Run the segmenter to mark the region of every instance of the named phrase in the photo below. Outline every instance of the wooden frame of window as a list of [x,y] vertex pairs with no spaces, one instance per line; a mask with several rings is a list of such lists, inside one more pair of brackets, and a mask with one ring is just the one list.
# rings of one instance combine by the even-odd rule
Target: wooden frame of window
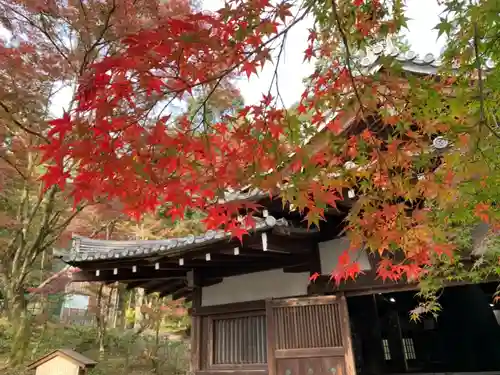
[[[240,319],[256,317],[261,317],[263,321],[264,325],[266,324],[266,319],[265,310],[254,310],[254,311],[220,314],[207,316],[207,337],[203,339],[204,343],[203,345],[206,349],[206,366],[208,370],[233,370],[237,369],[252,370],[267,370],[267,331],[265,325],[261,334],[261,337],[258,337],[258,344],[264,346],[257,349],[257,353],[254,353],[255,356],[263,359],[263,362],[247,363],[216,363],[215,359],[217,354],[215,349],[218,344],[216,341],[216,334],[215,327],[216,321],[229,321],[235,319]],[[236,343],[229,341],[229,348],[224,348],[222,343],[222,350],[234,350],[234,344]],[[224,353],[221,355],[226,356],[239,355],[236,353]],[[230,332],[231,339],[238,340],[242,340],[241,337],[232,336]]]

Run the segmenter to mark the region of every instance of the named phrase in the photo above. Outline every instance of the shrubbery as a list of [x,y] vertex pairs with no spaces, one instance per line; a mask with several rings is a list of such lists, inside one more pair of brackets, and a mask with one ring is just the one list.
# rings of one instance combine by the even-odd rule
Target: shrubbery
[[[188,368],[188,344],[184,341],[162,339],[156,348],[156,338],[146,333],[135,335],[133,330],[128,331],[118,330],[108,330],[105,342],[106,350],[104,358],[100,359],[95,342],[97,335],[96,328],[76,326],[64,326],[49,323],[44,327],[38,327],[34,330],[30,342],[29,353],[26,364],[53,350],[61,348],[69,348],[74,350],[98,361],[98,366],[88,374],[91,375],[137,375],[154,374],[155,370],[163,375],[178,375],[185,374]],[[0,360],[8,356],[13,333],[7,321],[0,321]],[[23,375],[28,374],[24,369],[25,365],[16,370],[6,369],[2,370],[2,375]],[[156,352],[156,358],[151,354]]]

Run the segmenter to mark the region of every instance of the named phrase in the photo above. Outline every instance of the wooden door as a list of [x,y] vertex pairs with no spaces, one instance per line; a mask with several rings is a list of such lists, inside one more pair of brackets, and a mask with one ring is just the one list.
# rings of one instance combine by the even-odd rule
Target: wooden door
[[344,296],[321,296],[267,301],[266,310],[268,329],[268,357],[269,375],[355,375],[355,368],[352,349],[349,322],[346,301]]

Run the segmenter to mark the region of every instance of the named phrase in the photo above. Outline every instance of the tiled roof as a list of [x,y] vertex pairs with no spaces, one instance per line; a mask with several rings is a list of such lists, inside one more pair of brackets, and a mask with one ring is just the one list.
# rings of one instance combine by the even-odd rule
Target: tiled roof
[[73,360],[77,362],[80,367],[87,367],[91,368],[95,366],[97,362],[71,349],[59,349],[51,352],[42,357],[28,365],[28,369],[33,369],[54,358],[59,355],[61,355],[64,357],[68,357]]
[[266,197],[269,197],[269,193],[259,189],[248,186],[248,187],[242,189],[238,191],[231,190],[224,193],[224,197],[217,202],[221,204],[233,201],[244,200],[251,200],[249,201],[259,200]]
[[[393,58],[400,62],[404,71],[420,74],[437,74],[438,70],[442,65],[440,57],[430,53],[420,56],[416,52],[411,50],[404,52],[400,51],[399,48],[394,45],[390,39],[383,43],[379,43],[368,49],[364,55],[360,60],[360,64],[364,71],[363,73],[372,73],[381,68],[380,57],[384,56]],[[487,60],[484,65],[484,71],[492,70],[495,66],[493,60]]]
[[[99,260],[131,258],[144,257],[152,255],[157,255],[174,256],[199,247],[214,243],[230,240],[232,236],[230,232],[226,232],[222,230],[210,230],[200,235],[189,235],[184,237],[156,240],[118,241],[92,239],[78,236],[74,236],[70,254],[63,256],[64,261],[70,263],[76,263]],[[284,219],[277,219],[272,216],[268,216],[265,218],[254,218],[256,222],[254,229],[248,229],[256,232],[271,229],[276,226],[288,226],[288,222]]]

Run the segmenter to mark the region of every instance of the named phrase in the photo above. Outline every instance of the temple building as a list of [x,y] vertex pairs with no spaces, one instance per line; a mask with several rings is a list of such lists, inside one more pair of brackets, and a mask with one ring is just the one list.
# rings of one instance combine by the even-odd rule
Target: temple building
[[[82,270],[73,275],[75,281],[123,282],[130,288],[138,287],[175,298],[184,297],[192,301],[192,340],[191,369],[195,375],[353,375],[420,373],[452,373],[500,371],[500,329],[495,308],[491,303],[497,284],[465,285],[451,285],[444,290],[440,298],[443,310],[437,319],[426,315],[419,321],[410,321],[409,311],[416,306],[415,291],[418,285],[401,282],[384,282],[376,276],[376,258],[359,249],[357,259],[364,273],[355,280],[336,285],[329,281],[329,273],[336,267],[339,255],[350,245],[342,234],[343,222],[355,199],[348,191],[337,207],[325,210],[325,221],[316,229],[306,229],[300,213],[258,191],[247,189],[227,198],[233,200],[253,200],[263,206],[254,229],[240,241],[224,231],[208,231],[204,234],[153,241],[115,241],[90,239],[75,236],[70,254],[64,257],[65,262]],[[428,74],[434,72],[439,64],[431,54],[419,59],[412,53],[399,54],[392,46],[382,46],[360,61],[367,69],[376,69],[378,55],[384,53],[402,61],[404,69],[415,74]],[[322,275],[313,283],[309,278],[316,273]]]

